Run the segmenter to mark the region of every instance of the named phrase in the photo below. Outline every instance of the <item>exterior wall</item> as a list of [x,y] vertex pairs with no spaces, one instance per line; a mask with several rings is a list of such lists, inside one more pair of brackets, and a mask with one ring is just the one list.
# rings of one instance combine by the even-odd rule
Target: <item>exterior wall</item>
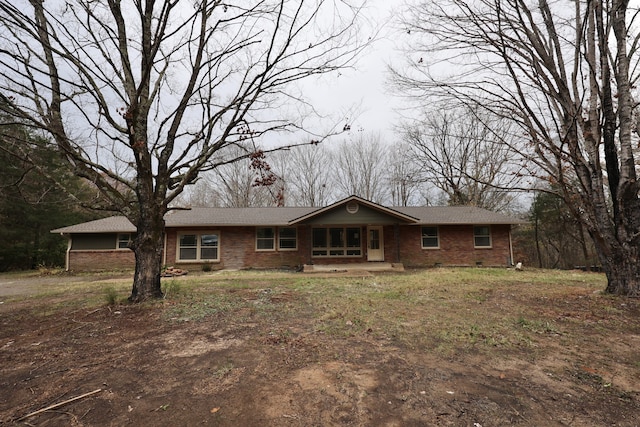
[[118,233],[94,233],[92,234],[79,234],[74,236],[72,240],[72,250],[113,250],[117,249],[118,237]]
[[439,226],[439,249],[423,249],[421,241],[421,226],[400,226],[399,234],[401,243],[400,254],[400,261],[406,266],[422,267],[440,265],[465,266],[506,266],[510,261],[509,236],[510,225],[491,225],[491,248],[474,248],[473,225],[461,225],[459,226]]
[[[383,228],[385,262],[402,262],[408,267],[426,267],[438,265],[469,266],[481,265],[488,266],[506,266],[510,260],[509,239],[510,225],[491,225],[492,248],[474,248],[473,225],[455,226],[439,226],[440,249],[421,249],[421,226],[390,225]],[[255,227],[224,227],[220,229],[220,262],[210,263],[211,269],[270,268],[292,268],[304,264],[337,264],[360,263],[367,261],[366,246],[366,227],[363,227],[363,255],[359,257],[310,257],[311,226],[298,226],[298,251],[255,251]],[[176,262],[176,248],[177,230],[172,230],[167,233],[167,265],[178,265],[185,268],[200,269],[202,264]]]
[[[474,249],[473,225],[449,226],[439,226],[439,249],[422,249],[421,244],[421,227],[413,225],[387,225],[383,227],[384,249],[385,262],[401,262],[408,267],[428,267],[438,265],[473,266],[480,264],[486,266],[506,266],[510,259],[509,240],[510,225],[491,225],[492,248]],[[297,226],[297,239],[298,249],[293,251],[276,250],[272,251],[256,251],[255,227],[230,227],[181,229],[180,231],[216,231],[220,233],[219,261],[205,264],[212,269],[271,268],[293,268],[305,264],[337,264],[360,263],[367,261],[366,227],[362,226],[363,234],[363,255],[359,257],[343,257],[311,258],[311,225]],[[87,271],[125,269],[134,268],[135,260],[133,252],[129,250],[71,250],[69,254],[69,269],[73,271]],[[168,266],[201,271],[204,263],[184,262],[176,262],[177,240],[178,229],[168,229],[166,235],[166,256],[164,262]]]
[[[220,269],[260,268],[292,268],[304,264],[308,261],[309,247],[308,230],[304,227],[298,227],[297,233],[298,241],[298,250],[288,250],[256,251],[256,227],[222,227],[210,229],[220,232],[219,249],[219,261],[206,263],[198,263],[177,261],[177,242],[178,230],[174,229],[167,230],[166,258],[165,262],[167,266],[174,266],[187,269],[202,269],[204,264],[215,270]],[[200,228],[180,229],[179,232],[190,231],[206,231]]]
[[135,257],[133,251],[128,250],[76,250],[68,252],[69,260],[68,270],[73,271],[98,271],[111,270],[134,269],[135,265]]

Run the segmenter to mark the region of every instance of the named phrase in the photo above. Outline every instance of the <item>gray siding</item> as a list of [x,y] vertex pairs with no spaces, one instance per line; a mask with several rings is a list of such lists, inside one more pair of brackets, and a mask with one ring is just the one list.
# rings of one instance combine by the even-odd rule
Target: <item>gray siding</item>
[[103,234],[73,234],[71,250],[115,250],[117,242],[117,234],[113,233],[107,233]]
[[305,223],[319,225],[349,225],[354,224],[358,225],[367,224],[374,224],[378,225],[399,223],[399,220],[386,214],[363,205],[359,204],[358,212],[352,214],[347,211],[343,204],[325,213],[312,218]]

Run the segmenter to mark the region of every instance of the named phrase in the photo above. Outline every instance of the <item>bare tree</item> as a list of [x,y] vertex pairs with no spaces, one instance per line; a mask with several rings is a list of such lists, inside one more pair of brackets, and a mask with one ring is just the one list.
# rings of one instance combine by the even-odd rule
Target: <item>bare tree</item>
[[487,109],[514,122],[528,143],[518,151],[531,174],[555,188],[591,236],[608,279],[607,293],[640,297],[640,204],[634,145],[637,141],[637,122],[634,117],[636,107],[632,92],[638,78],[638,31],[629,31],[637,14],[630,10],[628,0],[555,2],[540,0],[532,3],[521,0],[424,1],[408,10],[405,23],[409,37],[415,40],[411,67],[396,71],[397,84],[416,96],[428,93]]
[[504,210],[514,203],[514,193],[508,190],[519,186],[521,179],[520,167],[511,161],[514,156],[508,143],[512,138],[510,122],[475,108],[462,107],[443,110],[429,111],[423,117],[403,126],[402,133],[420,167],[420,180],[441,190],[447,197],[447,203],[451,205],[468,205],[481,207],[493,210]]
[[289,151],[282,151],[277,154],[281,157],[275,164],[277,175],[284,180],[286,199],[286,204],[292,206],[307,206],[316,207],[325,206],[333,200],[334,179],[331,167],[330,153],[325,146],[297,147]]
[[422,183],[420,175],[421,169],[420,164],[412,153],[410,145],[405,141],[393,145],[389,149],[389,155],[387,168],[388,172],[387,178],[392,205],[397,206],[410,206],[420,203],[418,198]]
[[256,184],[257,172],[251,168],[251,162],[248,158],[236,160],[244,155],[244,150],[235,148],[229,154],[229,158],[235,161],[221,165],[212,170],[201,174],[200,180],[194,185],[185,201],[188,205],[195,206],[244,207],[253,207],[270,206],[274,204],[274,198],[271,194],[271,188]]
[[228,147],[216,156],[214,160],[221,165],[202,175],[215,193],[221,206],[228,207],[253,207],[270,206],[277,203],[278,177],[272,170],[272,166],[265,160],[264,151],[254,146],[238,146]]
[[[69,0],[64,2],[33,0],[0,0],[0,92],[9,110],[23,122],[51,138],[76,174],[92,182],[109,203],[104,207],[123,213],[138,229],[132,248],[137,259],[131,301],[138,301],[161,296],[160,278],[164,216],[173,200],[205,170],[219,166],[211,157],[228,145],[254,140],[274,130],[298,129],[310,110],[290,84],[310,76],[332,72],[349,65],[368,42],[361,43],[358,37],[369,38],[357,26],[363,9],[352,2],[325,0],[256,0],[236,2],[213,0],[182,2],[167,0]],[[317,143],[323,136],[309,136],[307,142]],[[300,112],[298,117],[283,115],[292,111]]]
[[334,152],[333,172],[335,177],[335,184],[341,196],[356,195],[377,203],[384,203],[386,196],[386,171],[387,147],[382,144],[379,134],[365,135],[358,133],[355,138],[342,141]]

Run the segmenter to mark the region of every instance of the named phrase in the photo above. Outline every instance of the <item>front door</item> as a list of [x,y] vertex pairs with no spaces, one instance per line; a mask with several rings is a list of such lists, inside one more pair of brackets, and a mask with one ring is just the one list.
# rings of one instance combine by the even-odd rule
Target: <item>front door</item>
[[384,249],[383,234],[383,230],[382,226],[367,226],[368,236],[368,246],[367,257],[368,261],[384,261]]

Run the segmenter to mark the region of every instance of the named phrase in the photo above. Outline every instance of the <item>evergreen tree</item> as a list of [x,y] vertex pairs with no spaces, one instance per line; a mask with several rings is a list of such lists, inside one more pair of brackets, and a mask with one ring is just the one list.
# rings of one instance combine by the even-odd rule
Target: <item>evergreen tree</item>
[[[0,271],[32,269],[41,265],[54,266],[64,265],[66,246],[66,239],[61,236],[49,233],[51,229],[96,218],[96,213],[90,214],[79,207],[79,201],[88,197],[89,187],[80,179],[68,172],[54,148],[41,138],[33,134],[23,125],[14,120],[9,116],[5,115],[0,118],[0,161],[3,166],[0,170],[0,247]],[[53,176],[57,182],[63,182],[79,198],[74,200],[69,195],[69,191],[62,191],[52,179]],[[37,170],[33,165],[33,161],[40,166]],[[19,147],[14,146],[21,140]],[[24,141],[33,141],[26,145]]]

